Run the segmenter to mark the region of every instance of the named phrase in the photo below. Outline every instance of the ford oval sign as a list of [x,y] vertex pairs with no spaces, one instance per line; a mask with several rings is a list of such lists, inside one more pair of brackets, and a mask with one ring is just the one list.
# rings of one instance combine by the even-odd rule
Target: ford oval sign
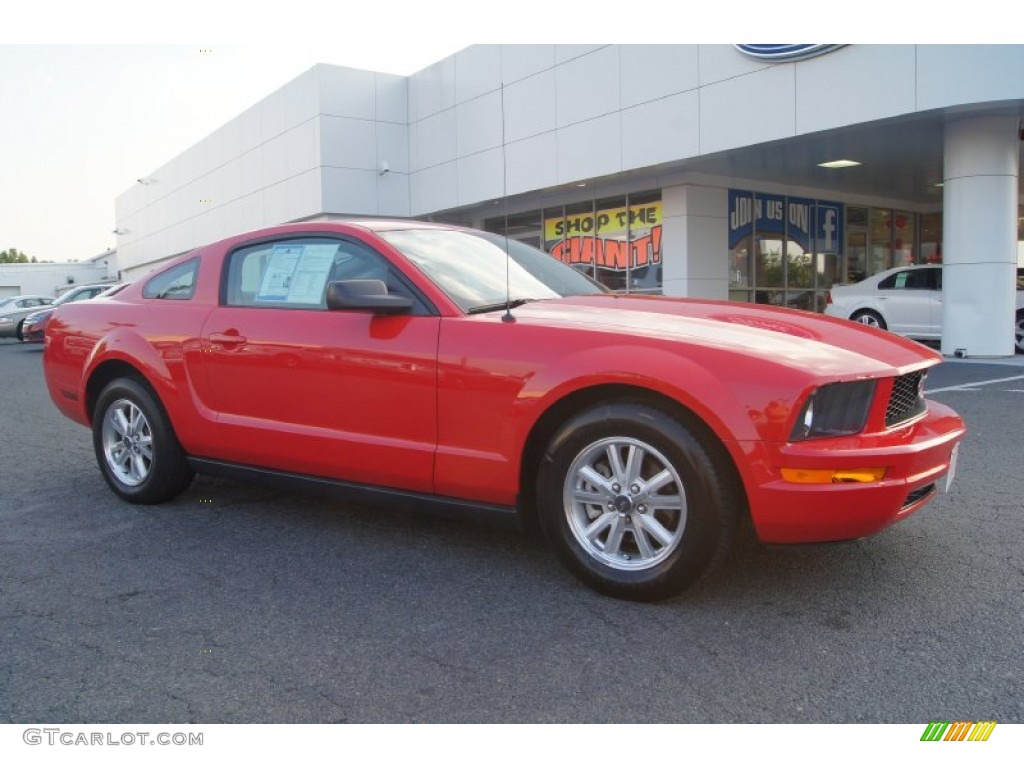
[[734,47],[748,56],[769,62],[785,62],[802,60],[823,54],[844,46],[842,44],[735,44]]

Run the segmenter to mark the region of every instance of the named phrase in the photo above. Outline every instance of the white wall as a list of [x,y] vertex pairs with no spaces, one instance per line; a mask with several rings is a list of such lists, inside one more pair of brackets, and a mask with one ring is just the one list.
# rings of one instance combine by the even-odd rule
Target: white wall
[[56,297],[73,286],[106,281],[108,277],[106,264],[74,262],[68,263],[34,264],[0,264],[0,295],[32,294]]
[[[120,267],[129,275],[149,268],[158,260],[220,238],[264,226],[326,214],[423,216],[523,193],[536,201],[570,193],[583,180],[617,187],[619,173],[624,183],[655,188],[659,165],[834,128],[984,100],[1021,99],[1024,46],[851,45],[819,57],[795,63],[769,64],[747,58],[729,45],[490,45],[469,47],[407,78],[321,64],[307,71],[153,173],[116,199]],[[736,119],[740,110],[758,119]]]
[[[1024,93],[1016,73],[1024,72],[1024,46],[988,46],[850,45],[806,61],[772,64],[747,58],[730,45],[627,45],[605,46],[474,46],[409,77],[411,212],[414,217],[512,194],[535,191],[816,132],[956,105],[1021,98]],[[499,131],[504,132],[504,154],[498,163]],[[739,110],[758,119],[738,119]]]
[[[120,195],[115,203],[121,269],[128,275],[142,274],[169,256],[242,232],[326,213],[409,215],[408,83],[407,78],[320,64],[291,81]],[[384,161],[390,170],[380,174]]]

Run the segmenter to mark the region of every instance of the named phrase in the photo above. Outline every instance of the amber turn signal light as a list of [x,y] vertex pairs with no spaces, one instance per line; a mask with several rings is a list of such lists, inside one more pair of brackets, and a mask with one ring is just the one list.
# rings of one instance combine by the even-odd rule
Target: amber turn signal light
[[878,482],[885,477],[886,468],[828,469],[801,469],[783,468],[781,472],[783,479],[789,482],[805,484],[860,483]]

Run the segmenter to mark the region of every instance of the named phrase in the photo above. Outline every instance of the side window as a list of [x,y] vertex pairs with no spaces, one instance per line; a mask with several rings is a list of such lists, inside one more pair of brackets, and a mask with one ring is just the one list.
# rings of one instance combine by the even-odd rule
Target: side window
[[143,298],[183,300],[191,299],[194,294],[195,286],[195,279],[198,271],[199,259],[193,259],[154,276],[146,283],[143,289]]
[[903,278],[899,287],[902,288],[905,281],[905,272],[898,272],[889,276],[878,284],[878,288],[881,290],[890,290],[897,287],[897,278]]
[[930,270],[914,270],[907,273],[906,287],[910,289],[923,290],[930,288],[929,280]]
[[229,255],[223,295],[224,303],[230,306],[309,309],[326,309],[326,291],[328,282],[353,279],[378,279],[384,281],[389,292],[410,297],[416,302],[413,313],[424,314],[422,302],[413,294],[386,259],[374,250],[358,242],[328,238],[305,237],[244,247]]
[[906,270],[895,273],[879,283],[878,288],[882,290],[902,289],[919,290],[935,289],[935,269],[917,269],[915,270]]

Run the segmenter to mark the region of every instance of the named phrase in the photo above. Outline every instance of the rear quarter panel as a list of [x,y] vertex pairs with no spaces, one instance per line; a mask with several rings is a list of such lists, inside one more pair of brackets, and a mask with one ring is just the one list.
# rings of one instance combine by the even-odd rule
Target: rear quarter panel
[[[202,350],[199,333],[217,295],[217,270],[212,258],[202,258],[193,297],[187,300],[147,299],[141,295],[148,278],[123,290],[114,297],[66,304],[57,309],[47,326],[44,353],[44,370],[51,399],[64,414],[88,427],[92,422],[88,386],[91,378],[104,366],[114,363],[130,366],[149,384],[163,404],[186,451],[197,452],[205,445],[204,430],[208,430],[214,417],[197,396],[196,373]],[[172,266],[194,254],[167,265]]]

